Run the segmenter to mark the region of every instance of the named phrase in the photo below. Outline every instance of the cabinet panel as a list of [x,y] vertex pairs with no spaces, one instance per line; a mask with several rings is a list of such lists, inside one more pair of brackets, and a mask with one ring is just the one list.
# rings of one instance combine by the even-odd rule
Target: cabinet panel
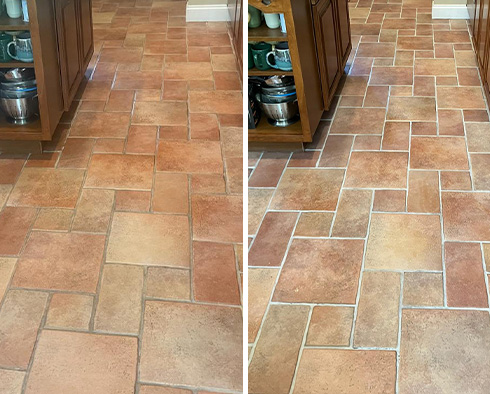
[[477,54],[479,63],[482,68],[484,67],[485,56],[486,52],[485,50],[486,44],[487,28],[488,22],[489,0],[481,0],[480,11],[479,31],[478,35],[477,50]]
[[323,100],[325,108],[328,108],[331,97],[334,93],[333,85],[340,72],[338,57],[337,36],[336,31],[334,6],[331,0],[321,0],[312,6],[314,26],[316,40],[319,68],[322,85]]
[[350,26],[348,4],[348,0],[337,0],[338,7],[339,25],[340,54],[341,55],[340,59],[341,65],[344,63],[344,59],[349,56],[351,44]]
[[92,7],[92,0],[79,0],[79,10],[80,32],[80,45],[82,64],[82,70],[89,63],[93,53],[93,42]]
[[79,43],[79,25],[77,15],[77,5],[76,0],[59,0],[55,2],[56,8],[58,45],[59,49],[61,76],[65,110],[68,110],[77,90],[82,78],[81,59],[81,53]]

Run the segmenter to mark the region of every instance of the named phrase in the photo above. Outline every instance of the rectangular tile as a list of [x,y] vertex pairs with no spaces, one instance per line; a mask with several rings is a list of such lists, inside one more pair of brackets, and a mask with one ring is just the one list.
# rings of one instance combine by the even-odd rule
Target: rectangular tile
[[368,225],[372,199],[372,190],[344,190],[341,195],[334,224],[332,230],[332,237],[357,237],[362,238],[366,236]]
[[439,192],[439,174],[435,171],[409,171],[409,180],[407,202],[407,208],[408,212],[437,213],[440,211],[439,204],[440,199]]

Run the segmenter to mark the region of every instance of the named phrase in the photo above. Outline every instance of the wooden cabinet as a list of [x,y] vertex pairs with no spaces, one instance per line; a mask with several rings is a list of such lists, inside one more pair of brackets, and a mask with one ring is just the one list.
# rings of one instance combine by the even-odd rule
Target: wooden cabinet
[[91,7],[91,0],[56,0],[56,17],[61,75],[61,79],[65,110],[68,110],[75,96],[93,52],[93,45]]
[[490,42],[489,13],[490,5],[490,0],[476,0],[468,3],[468,11],[470,15],[470,21],[472,21],[470,31],[472,35],[473,42],[473,46],[475,49],[477,62],[485,93],[488,100],[490,97],[489,85],[490,77],[489,66]]
[[293,71],[265,70],[249,69],[248,76],[294,75],[299,110],[300,121],[286,127],[276,127],[269,124],[264,115],[256,128],[249,130],[249,141],[256,142],[311,142],[325,111],[329,109],[341,78],[352,47],[351,40],[348,4],[348,0],[249,0],[249,4],[266,13],[284,13],[287,33],[282,33],[280,29],[269,29],[264,25],[254,29],[249,29],[249,42],[265,41],[269,42],[288,41]]
[[[230,32],[239,70],[242,70],[243,58],[243,0],[228,0],[228,7],[230,18]],[[239,72],[241,79],[243,73]]]

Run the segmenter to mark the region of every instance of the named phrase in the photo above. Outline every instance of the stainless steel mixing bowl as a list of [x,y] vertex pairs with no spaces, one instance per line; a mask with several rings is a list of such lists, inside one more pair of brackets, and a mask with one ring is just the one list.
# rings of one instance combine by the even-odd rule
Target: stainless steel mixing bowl
[[31,97],[15,98],[8,98],[0,97],[0,106],[11,122],[17,124],[26,124],[35,119],[38,112],[38,107],[39,107],[37,95]]
[[265,114],[268,118],[269,124],[280,127],[286,127],[293,124],[299,120],[298,111],[299,113],[298,103],[297,99],[289,101],[280,103],[265,103],[260,100],[260,105]]

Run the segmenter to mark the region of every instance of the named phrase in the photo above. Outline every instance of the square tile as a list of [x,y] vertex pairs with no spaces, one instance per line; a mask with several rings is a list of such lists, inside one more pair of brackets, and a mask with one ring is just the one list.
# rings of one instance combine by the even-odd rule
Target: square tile
[[344,170],[340,169],[286,169],[278,186],[271,204],[271,209],[294,210],[323,210],[334,211],[336,208],[340,190],[344,174]]
[[314,345],[343,346],[349,346],[354,315],[354,307],[315,306],[314,307],[310,322],[306,344],[316,346]]
[[137,338],[46,330],[41,333],[31,371],[27,383],[26,394],[47,394],[69,392],[73,392],[73,387],[77,387],[78,393],[104,394],[115,392],[122,394],[133,394],[136,377],[137,347]]
[[0,369],[0,393],[5,394],[21,394],[22,390],[23,382],[26,374],[24,371],[20,371]]
[[404,212],[406,203],[406,194],[405,190],[376,190],[374,196],[373,208],[372,209],[373,211],[390,212]]
[[183,385],[207,387],[215,387],[220,389],[240,391],[242,387],[242,337],[241,333],[242,321],[240,309],[228,307],[154,301],[147,301],[145,310],[140,369],[140,379],[143,381],[161,383],[169,385]]
[[370,152],[353,152],[347,169],[346,179],[344,185],[345,187],[366,188],[402,188],[406,187],[407,177],[408,153],[402,152],[378,152],[372,151]]
[[18,255],[21,251],[29,231],[36,217],[37,212],[35,208],[12,207],[6,207],[0,214],[0,255]]
[[317,237],[328,237],[330,233],[330,230],[334,214],[333,212],[302,212],[296,226],[294,236]]
[[365,267],[372,269],[407,270],[442,270],[441,228],[439,215],[394,214],[372,213],[365,261]]
[[490,350],[490,332],[488,328],[490,321],[488,313],[481,311],[404,309],[402,313],[402,327],[400,351],[399,390],[400,394],[415,393],[426,394],[439,392],[451,394],[468,393],[485,393],[487,389],[487,384],[490,380],[490,370],[488,366],[488,354]]
[[404,273],[403,295],[403,305],[412,306],[443,306],[444,302],[443,287],[443,277],[442,273],[407,272]]
[[84,170],[70,169],[63,170],[44,168],[25,168],[12,191],[6,205],[15,206],[47,207],[60,208],[74,208],[78,199],[79,191],[82,185],[84,174]]
[[105,236],[101,235],[74,233],[33,232],[20,259],[12,282],[14,286],[38,289],[68,290],[95,293],[105,245]]
[[68,294],[54,293],[51,299],[45,325],[49,327],[66,328],[71,329],[88,330],[93,306],[93,297],[91,296],[78,294]]
[[190,276],[190,271],[186,269],[179,269],[163,267],[149,267],[148,270],[146,288],[146,296],[150,297],[166,299],[171,299],[190,300],[191,281]]
[[113,189],[144,190],[150,190],[152,186],[153,176],[154,159],[152,156],[138,155],[102,154],[93,154],[88,170],[87,177],[85,183],[85,187]]
[[157,215],[141,213],[116,212],[113,217],[112,228],[109,239],[106,262],[167,266],[190,267],[189,223],[187,216],[167,215]]
[[351,304],[356,302],[357,291],[364,246],[364,240],[352,240],[302,239],[294,239],[291,245],[287,256],[273,296],[273,301],[292,302],[340,303]]

